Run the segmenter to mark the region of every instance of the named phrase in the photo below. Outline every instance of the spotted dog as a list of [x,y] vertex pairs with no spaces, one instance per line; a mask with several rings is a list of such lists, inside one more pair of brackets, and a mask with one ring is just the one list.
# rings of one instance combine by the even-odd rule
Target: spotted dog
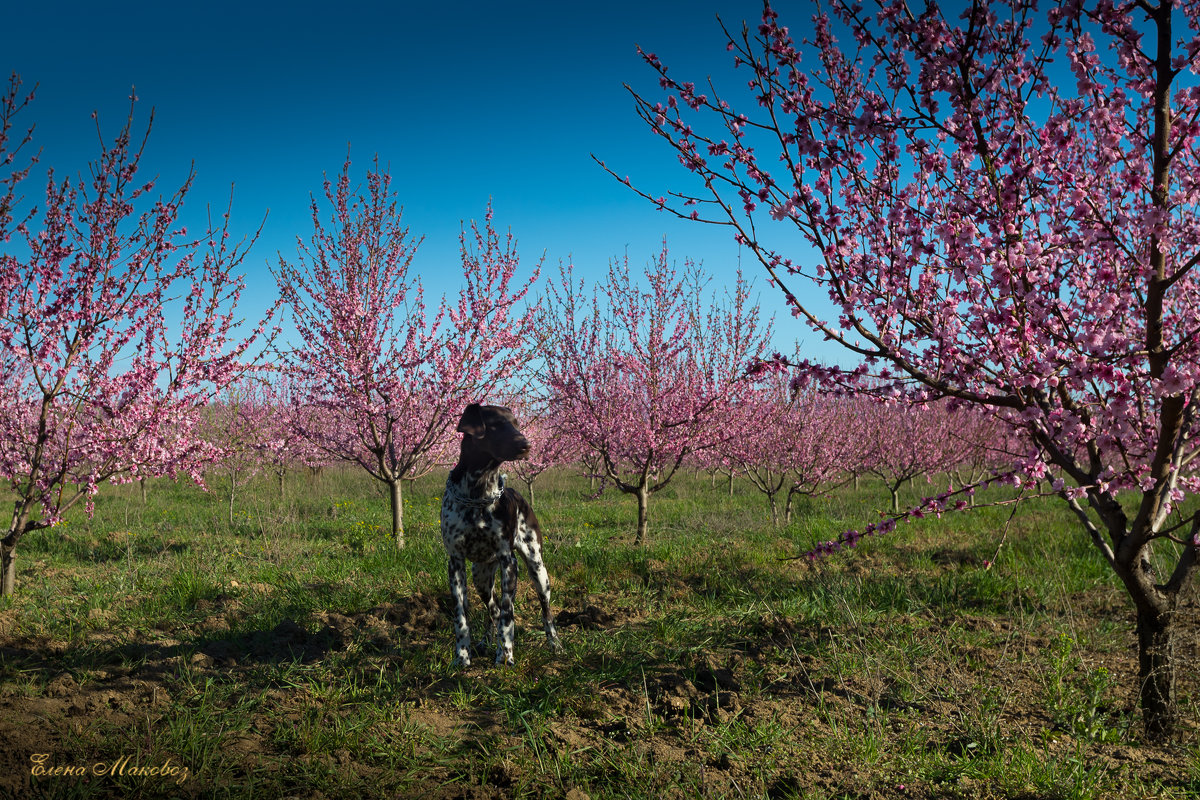
[[[514,664],[514,600],[518,573],[517,554],[525,561],[539,598],[548,645],[557,652],[561,649],[550,611],[549,578],[542,559],[542,535],[533,509],[517,491],[506,487],[499,469],[502,462],[528,458],[530,447],[508,407],[472,404],[465,409],[456,429],[463,434],[459,461],[448,476],[441,511],[442,539],[448,558],[449,582],[454,604],[455,664],[470,665],[466,561],[472,561],[472,578],[483,603],[488,607],[497,637],[496,664]],[[498,602],[494,592],[496,572],[500,573],[500,596]]]

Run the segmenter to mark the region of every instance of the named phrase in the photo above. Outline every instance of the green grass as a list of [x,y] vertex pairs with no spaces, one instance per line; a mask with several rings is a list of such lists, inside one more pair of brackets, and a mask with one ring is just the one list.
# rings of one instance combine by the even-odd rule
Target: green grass
[[[484,651],[467,671],[453,668],[438,517],[443,479],[436,474],[405,487],[406,549],[395,549],[385,494],[358,472],[327,469],[321,475],[291,474],[284,497],[270,478],[241,491],[232,525],[219,478],[209,494],[187,485],[155,481],[144,505],[137,487],[104,487],[91,520],[78,515],[21,543],[17,596],[0,606],[0,737],[13,739],[0,768],[0,791],[38,797],[566,797],[740,797],[1185,798],[1200,793],[1195,608],[1185,607],[1179,665],[1185,734],[1178,745],[1151,748],[1140,740],[1131,612],[1115,580],[1067,512],[1049,500],[1028,501],[1010,522],[1008,508],[986,508],[919,521],[820,563],[792,558],[816,543],[873,520],[891,503],[885,488],[868,483],[803,503],[788,528],[771,527],[765,499],[747,486],[685,475],[652,499],[649,543],[633,547],[634,503],[616,492],[589,500],[586,482],[563,472],[541,477],[536,494],[565,653],[555,657],[545,648],[532,589],[521,580],[516,668],[499,670]],[[126,763],[125,775],[31,776],[33,752],[60,766]],[[134,775],[131,766],[187,768],[186,779]],[[906,488],[910,501],[929,487]]]

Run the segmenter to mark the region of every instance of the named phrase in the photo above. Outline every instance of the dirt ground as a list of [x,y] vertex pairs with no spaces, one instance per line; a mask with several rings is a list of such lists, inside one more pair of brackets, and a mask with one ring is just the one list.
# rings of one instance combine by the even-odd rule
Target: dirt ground
[[[952,785],[900,778],[859,756],[839,752],[827,743],[847,740],[844,726],[870,726],[881,713],[887,718],[876,731],[885,751],[915,740],[949,755],[972,756],[978,740],[964,721],[978,717],[983,706],[962,700],[978,694],[982,682],[995,688],[999,704],[992,721],[1004,741],[1036,743],[1048,759],[1085,757],[1089,768],[1136,779],[1135,786],[1191,786],[1185,765],[1198,740],[1194,714],[1185,720],[1181,747],[1150,747],[1129,738],[1117,743],[1083,742],[1057,731],[1045,708],[1045,679],[1030,667],[1054,644],[1047,632],[1015,630],[1010,620],[986,616],[914,621],[929,630],[952,625],[979,635],[954,658],[921,665],[928,690],[906,697],[883,670],[839,675],[796,644],[842,633],[802,627],[764,613],[753,638],[736,638],[686,663],[662,664],[631,679],[596,681],[571,702],[572,713],[550,721],[535,739],[550,757],[616,752],[647,766],[662,797],[690,795],[672,784],[674,774],[698,774],[710,796],[754,796],[756,786],[770,797],[815,796],[933,798],[998,796],[993,788],[961,773]],[[12,634],[15,611],[0,615],[0,743],[0,797],[26,797],[36,787],[92,786],[94,796],[106,796],[104,778],[54,777],[64,783],[31,781],[34,766],[120,770],[97,740],[95,731],[127,731],[126,743],[144,738],[143,758],[169,773],[141,784],[143,796],[220,796],[219,777],[168,772],[187,768],[185,753],[170,761],[154,740],[205,681],[241,684],[260,701],[250,722],[221,737],[222,761],[246,772],[278,770],[297,757],[368,782],[381,767],[349,749],[300,754],[280,744],[280,728],[299,724],[314,703],[309,688],[262,681],[263,666],[292,661],[315,665],[350,648],[361,648],[376,669],[404,671],[409,653],[447,646],[449,624],[445,597],[418,594],[356,614],[322,613],[302,623],[288,618],[271,629],[227,636],[265,586],[236,586],[200,607],[199,623],[185,631],[90,631],[72,642]],[[476,741],[527,753],[528,738],[494,708],[464,709],[452,698],[459,678],[429,673],[406,692],[406,730],[421,730],[424,741]],[[447,798],[505,797],[537,776],[538,764],[516,757],[494,761],[480,786],[458,781],[435,789],[440,768],[424,765],[432,781],[420,795]],[[606,632],[647,623],[612,598],[595,597],[560,611],[556,620],[567,642],[575,631]],[[765,772],[755,744],[714,756],[711,735],[736,719],[747,732],[767,723],[785,727],[787,735],[762,747],[773,767]],[[1116,687],[1132,687],[1135,664],[1132,629],[1123,652],[1085,654],[1091,667],[1106,667]],[[1200,615],[1191,601],[1184,610],[1177,656],[1181,665],[1200,664]],[[503,675],[484,658],[465,673],[503,691]],[[1088,614],[1119,614],[1118,599],[1099,591]],[[1180,695],[1189,701],[1197,695],[1196,669],[1181,668]],[[544,679],[554,680],[581,666],[546,658]],[[585,789],[543,786],[545,795],[584,800]],[[526,618],[521,635],[526,643],[535,642],[537,624]],[[327,797],[323,791],[294,788],[292,796]],[[1134,716],[1132,696],[1116,712]],[[1035,791],[1018,797],[1052,796]]]

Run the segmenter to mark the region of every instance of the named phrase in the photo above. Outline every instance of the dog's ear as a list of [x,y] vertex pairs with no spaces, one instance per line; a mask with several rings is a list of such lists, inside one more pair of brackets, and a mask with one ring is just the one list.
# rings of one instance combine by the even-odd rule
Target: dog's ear
[[457,432],[464,433],[476,438],[482,437],[486,431],[486,426],[483,419],[482,408],[478,403],[472,403],[466,407],[457,426]]

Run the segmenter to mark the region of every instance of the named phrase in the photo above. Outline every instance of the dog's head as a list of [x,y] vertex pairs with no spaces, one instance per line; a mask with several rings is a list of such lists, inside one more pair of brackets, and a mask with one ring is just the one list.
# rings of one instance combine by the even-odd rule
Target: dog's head
[[463,445],[501,462],[527,459],[530,453],[530,445],[525,436],[521,433],[517,419],[510,409],[500,406],[471,403],[464,411],[457,427],[457,431],[464,434]]

